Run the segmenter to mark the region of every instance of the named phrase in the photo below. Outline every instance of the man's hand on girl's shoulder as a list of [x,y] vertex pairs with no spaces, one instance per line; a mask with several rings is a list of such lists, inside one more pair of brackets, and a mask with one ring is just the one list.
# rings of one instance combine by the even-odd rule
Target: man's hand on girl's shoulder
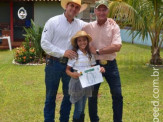
[[109,23],[112,25],[118,24],[111,18],[108,18]]
[[66,50],[64,54],[64,57],[66,57],[70,59],[73,59],[77,57],[77,53],[75,51],[71,50]]

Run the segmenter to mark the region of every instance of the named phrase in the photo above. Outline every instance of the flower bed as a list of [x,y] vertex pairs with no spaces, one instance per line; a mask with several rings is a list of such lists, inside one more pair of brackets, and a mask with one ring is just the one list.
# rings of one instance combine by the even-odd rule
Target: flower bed
[[26,49],[25,46],[20,46],[22,47],[17,47],[15,53],[15,62],[22,64],[27,64],[25,63],[33,62],[35,58],[36,54],[35,53],[35,49],[33,47],[29,48],[29,50]]

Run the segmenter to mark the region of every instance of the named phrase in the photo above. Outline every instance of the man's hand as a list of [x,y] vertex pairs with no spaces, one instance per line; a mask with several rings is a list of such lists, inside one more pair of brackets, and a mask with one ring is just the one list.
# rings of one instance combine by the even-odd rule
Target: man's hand
[[75,59],[73,58],[77,57],[77,53],[75,51],[71,50],[66,50],[64,54],[64,57],[66,57],[70,59]]
[[116,23],[112,18],[108,18],[108,22],[109,21],[111,25],[115,25]]
[[120,50],[122,45],[120,44],[113,44],[111,45],[106,47],[99,50],[100,52],[100,54],[109,54],[117,52],[121,51]]

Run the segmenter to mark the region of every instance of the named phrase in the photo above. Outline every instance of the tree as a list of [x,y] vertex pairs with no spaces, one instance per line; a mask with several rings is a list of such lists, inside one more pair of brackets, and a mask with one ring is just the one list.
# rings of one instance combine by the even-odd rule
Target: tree
[[163,63],[163,61],[160,56],[160,51],[163,39],[162,31],[163,27],[163,16],[162,1],[160,0],[111,0],[109,4],[109,14],[108,16],[112,18],[116,18],[117,21],[120,22],[121,27],[125,26],[127,24],[131,25],[131,33],[136,30],[135,38],[138,34],[138,36],[143,38],[141,39],[143,40],[148,37],[148,33],[151,40],[152,45],[151,48],[151,55],[150,64],[158,65],[162,65]]

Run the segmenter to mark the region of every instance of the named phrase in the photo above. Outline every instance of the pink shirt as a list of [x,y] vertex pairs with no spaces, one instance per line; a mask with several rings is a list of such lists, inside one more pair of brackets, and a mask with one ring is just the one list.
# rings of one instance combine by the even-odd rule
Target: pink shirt
[[[110,24],[109,19],[101,26],[100,27],[97,23],[97,21],[92,22],[83,27],[82,31],[83,30],[85,31],[89,34],[90,34],[93,40],[90,44],[91,45],[97,49],[101,49],[110,45],[115,44],[122,44],[121,39],[120,33],[120,29],[118,25],[116,24]],[[112,54],[95,55],[96,60],[114,60],[116,57],[116,53],[112,53]]]

